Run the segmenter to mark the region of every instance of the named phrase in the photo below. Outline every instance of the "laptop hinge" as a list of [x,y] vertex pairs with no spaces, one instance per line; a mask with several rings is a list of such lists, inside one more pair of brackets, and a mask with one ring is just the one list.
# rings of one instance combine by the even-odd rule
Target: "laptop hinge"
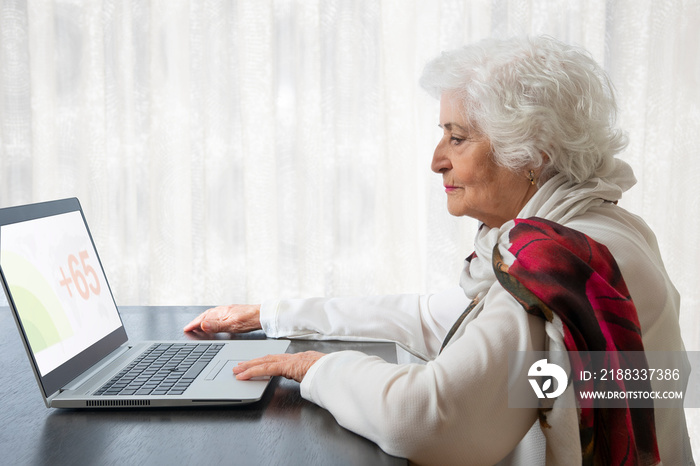
[[88,381],[99,372],[125,354],[135,346],[127,342],[118,348],[109,355],[87,370],[79,376],[74,379],[65,386],[59,389],[59,394],[69,390],[75,390]]

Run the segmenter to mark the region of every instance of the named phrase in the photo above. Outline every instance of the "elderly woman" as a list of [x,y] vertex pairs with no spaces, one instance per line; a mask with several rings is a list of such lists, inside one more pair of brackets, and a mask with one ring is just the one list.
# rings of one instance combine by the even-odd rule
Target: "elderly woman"
[[466,259],[458,287],[436,294],[275,301],[262,304],[224,306],[208,310],[185,327],[185,331],[242,332],[262,328],[270,337],[394,340],[428,363],[393,364],[358,352],[343,351],[325,355],[315,352],[271,356],[243,363],[233,370],[241,380],[263,375],[281,375],[301,382],[301,396],[329,410],[341,425],[370,439],[389,453],[425,464],[547,464],[685,464],[691,458],[682,409],[608,410],[608,416],[558,407],[548,410],[508,408],[508,354],[517,351],[683,350],[678,321],[679,296],[666,273],[652,232],[641,219],[616,205],[619,198],[636,182],[629,166],[614,156],[626,146],[626,136],[614,127],[616,107],[611,86],[603,70],[583,51],[548,37],[485,41],[441,55],[426,66],[420,84],[440,101],[440,124],[444,134],[435,149],[431,169],[442,177],[450,214],[475,218],[481,222],[474,244],[475,252]]

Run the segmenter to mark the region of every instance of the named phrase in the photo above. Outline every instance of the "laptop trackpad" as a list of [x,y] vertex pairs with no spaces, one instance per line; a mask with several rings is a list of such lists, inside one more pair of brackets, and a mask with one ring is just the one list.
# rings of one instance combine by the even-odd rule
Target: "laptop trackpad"
[[[223,363],[223,365],[220,363],[210,372],[205,380],[226,381],[235,380],[235,377],[232,371],[234,367],[238,365],[242,361],[238,360],[228,360]],[[256,377],[250,380],[268,380],[270,377]]]

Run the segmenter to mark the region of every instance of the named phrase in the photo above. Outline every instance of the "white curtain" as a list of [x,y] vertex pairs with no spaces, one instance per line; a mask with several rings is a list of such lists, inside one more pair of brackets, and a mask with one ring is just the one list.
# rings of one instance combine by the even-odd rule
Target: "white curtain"
[[101,1],[0,1],[0,206],[73,196],[81,198],[119,304],[197,304],[258,301],[267,297],[436,291],[456,282],[462,258],[469,253],[475,222],[446,214],[440,179],[428,169],[437,134],[437,105],[415,84],[423,64],[440,51],[490,35],[548,34],[585,46],[608,69],[619,91],[621,125],[630,132],[631,146],[622,156],[634,166],[639,182],[623,203],[654,226],[671,275],[683,295],[683,317],[689,346],[700,350],[699,275],[700,155],[693,138],[700,127],[700,3],[696,1],[405,1]]
[[700,294],[696,277],[700,276],[700,155],[693,138],[700,127],[700,1],[448,1],[290,1],[166,1],[0,0],[0,202],[2,206],[73,196],[81,198],[119,304],[205,304],[258,301],[267,297],[436,291],[456,282],[463,257],[469,253],[476,222],[447,215],[439,177],[428,170],[432,149],[438,138],[437,105],[415,84],[424,63],[442,50],[488,36],[545,33],[586,47],[609,70],[619,94],[621,125],[630,132],[631,146],[622,156],[634,166],[639,182],[622,204],[641,215],[654,227],[670,273],[683,296],[683,318],[688,346],[700,350]]
[[258,301],[275,296],[349,295],[436,291],[456,283],[463,258],[469,253],[476,222],[448,216],[440,178],[428,169],[438,135],[438,106],[416,86],[424,62],[443,51],[484,37],[544,33],[586,47],[609,72],[618,90],[621,126],[629,131],[631,144],[622,157],[632,164],[640,181],[621,203],[647,220],[656,232],[667,267],[682,296],[682,323],[687,349],[700,350],[700,152],[694,140],[700,129],[700,2],[696,0],[472,0],[411,1],[403,0],[151,0],[0,0],[0,206],[76,196],[81,199],[118,304],[209,304]]

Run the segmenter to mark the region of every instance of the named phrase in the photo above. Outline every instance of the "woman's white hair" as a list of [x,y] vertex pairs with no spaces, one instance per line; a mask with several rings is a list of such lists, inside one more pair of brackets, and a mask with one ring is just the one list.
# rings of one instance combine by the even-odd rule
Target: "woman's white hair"
[[617,110],[612,85],[607,75],[585,50],[561,42],[550,37],[529,37],[504,40],[487,39],[472,45],[444,53],[425,66],[420,82],[421,86],[438,99],[446,92],[463,102],[467,123],[490,140],[495,161],[514,171],[542,168],[539,180],[540,185],[556,173],[562,173],[571,181],[582,182],[594,177],[607,177],[615,167],[613,157],[627,146],[627,134],[614,127]]

